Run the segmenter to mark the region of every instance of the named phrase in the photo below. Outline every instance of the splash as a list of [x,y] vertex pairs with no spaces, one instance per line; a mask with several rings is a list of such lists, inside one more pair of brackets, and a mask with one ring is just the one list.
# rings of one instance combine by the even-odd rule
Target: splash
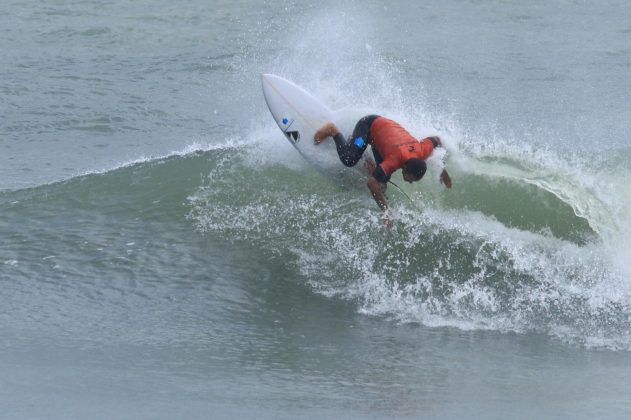
[[246,176],[240,171],[244,164],[249,166],[248,156],[233,154],[208,175],[208,184],[189,197],[190,217],[199,231],[221,236],[233,241],[245,241],[264,252],[282,256],[317,293],[354,302],[361,313],[386,317],[398,322],[419,322],[426,325],[504,331],[545,333],[580,345],[631,350],[631,337],[626,333],[631,325],[631,289],[626,272],[612,262],[607,248],[601,239],[579,243],[558,237],[543,229],[528,230],[512,227],[466,206],[446,208],[439,203],[425,203],[420,212],[402,200],[391,200],[398,219],[395,231],[387,232],[373,202],[363,190],[343,192],[307,166],[298,170],[271,160]]

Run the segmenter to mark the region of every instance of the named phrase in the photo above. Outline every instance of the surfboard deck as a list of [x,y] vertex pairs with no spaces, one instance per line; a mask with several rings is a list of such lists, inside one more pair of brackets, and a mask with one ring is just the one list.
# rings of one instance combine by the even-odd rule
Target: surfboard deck
[[[347,187],[365,184],[366,174],[363,170],[363,159],[358,164],[351,168],[344,166],[339,160],[333,139],[329,138],[318,145],[314,144],[313,137],[316,131],[327,122],[332,121],[341,129],[343,125],[336,122],[336,114],[332,111],[317,98],[303,88],[288,80],[272,74],[263,74],[261,77],[264,96],[269,109],[276,123],[286,138],[309,164],[313,165],[317,170],[336,184]],[[350,133],[342,133],[346,136]]]

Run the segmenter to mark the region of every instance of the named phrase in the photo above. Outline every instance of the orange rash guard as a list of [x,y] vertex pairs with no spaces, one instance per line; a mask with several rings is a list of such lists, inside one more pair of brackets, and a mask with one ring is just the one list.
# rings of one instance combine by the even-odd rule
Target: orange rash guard
[[424,160],[431,154],[434,149],[434,143],[429,139],[425,139],[420,142],[396,122],[384,117],[378,117],[372,123],[370,127],[370,138],[372,146],[379,152],[383,159],[380,166],[386,176],[389,176],[395,171],[400,168],[410,159],[415,158]]

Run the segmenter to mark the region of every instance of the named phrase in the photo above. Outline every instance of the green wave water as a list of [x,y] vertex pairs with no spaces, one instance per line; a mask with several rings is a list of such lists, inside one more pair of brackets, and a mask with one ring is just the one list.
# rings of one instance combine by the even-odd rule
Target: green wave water
[[[246,241],[265,253],[288,256],[316,292],[351,300],[361,312],[390,316],[396,320],[470,328],[542,332],[590,346],[628,347],[629,299],[628,272],[613,252],[608,233],[626,220],[618,220],[612,208],[609,227],[601,215],[609,209],[591,192],[576,185],[574,198],[559,197],[550,185],[538,186],[521,167],[511,167],[508,161],[490,165],[494,170],[485,175],[467,173],[456,164],[452,173],[456,185],[448,192],[432,178],[405,188],[415,203],[411,204],[392,189],[389,194],[397,216],[396,226],[391,233],[385,229],[379,212],[364,188],[349,191],[337,188],[309,167],[289,168],[281,163],[252,168],[252,157],[257,151],[225,155],[222,167],[211,171],[205,183],[188,199],[191,210],[189,217],[196,229],[208,235],[220,235],[234,241]],[[563,167],[546,179],[568,185],[574,182]],[[598,203],[593,214],[584,209],[583,203]],[[519,171],[524,178],[509,176]]]
[[[454,187],[448,192],[431,177],[414,186],[404,185],[415,205],[392,189],[389,193],[397,221],[392,232],[386,229],[376,206],[364,188],[341,189],[310,167],[272,161],[261,163],[261,154],[270,138],[259,146],[245,148],[237,144],[136,163],[100,174],[90,174],[41,187],[1,193],[4,275],[25,279],[43,272],[53,273],[47,281],[69,277],[91,277],[126,282],[129,276],[160,283],[169,277],[170,268],[201,239],[246,244],[264,256],[282,256],[283,262],[302,274],[300,279],[317,293],[350,301],[361,312],[393,318],[400,321],[478,329],[542,332],[585,345],[630,349],[628,331],[631,300],[627,272],[609,253],[611,243],[594,228],[599,222],[577,214],[578,202],[564,202],[554,193],[536,185],[505,176],[468,174],[456,165],[453,169]],[[183,237],[198,238],[172,254],[168,242]],[[485,163],[498,172],[511,173],[509,162]],[[589,201],[589,192],[576,200]],[[162,245],[156,248],[155,238],[161,238]]]

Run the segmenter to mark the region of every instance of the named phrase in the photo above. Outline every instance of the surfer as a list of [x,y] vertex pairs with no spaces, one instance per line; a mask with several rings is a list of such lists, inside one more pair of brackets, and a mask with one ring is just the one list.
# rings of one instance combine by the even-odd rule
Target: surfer
[[[344,165],[351,167],[357,164],[368,146],[372,146],[374,160],[368,159],[365,166],[369,174],[368,187],[380,209],[386,213],[388,206],[384,194],[391,174],[401,168],[404,181],[411,183],[422,179],[427,169],[425,160],[429,157],[435,148],[443,146],[439,137],[435,136],[426,138],[419,141],[396,122],[387,118],[376,115],[369,115],[360,119],[357,123],[350,138],[345,139],[333,122],[326,123],[314,134],[314,144],[319,144],[328,137],[333,137],[339,157]],[[439,179],[447,188],[451,188],[452,182],[446,170],[443,169]],[[387,225],[391,227],[391,223],[387,218]]]

